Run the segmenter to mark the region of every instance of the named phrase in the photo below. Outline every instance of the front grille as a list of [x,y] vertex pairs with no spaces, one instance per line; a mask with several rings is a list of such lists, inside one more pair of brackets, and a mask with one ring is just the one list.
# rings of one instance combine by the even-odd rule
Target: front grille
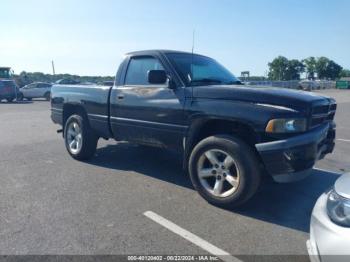
[[312,108],[312,112],[311,127],[315,127],[320,125],[326,122],[329,122],[334,120],[335,115],[337,107],[337,104],[335,103],[329,103],[331,104],[323,105],[319,105],[315,106]]

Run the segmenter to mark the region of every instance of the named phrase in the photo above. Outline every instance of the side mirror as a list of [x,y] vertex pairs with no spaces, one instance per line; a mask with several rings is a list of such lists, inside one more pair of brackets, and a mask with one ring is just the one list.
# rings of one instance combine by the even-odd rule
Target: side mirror
[[148,73],[148,82],[151,84],[166,84],[168,77],[165,71],[163,70],[150,70]]

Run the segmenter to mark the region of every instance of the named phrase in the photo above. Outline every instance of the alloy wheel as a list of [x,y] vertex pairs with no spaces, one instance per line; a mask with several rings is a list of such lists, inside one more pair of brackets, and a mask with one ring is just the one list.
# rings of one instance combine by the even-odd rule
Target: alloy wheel
[[197,171],[200,183],[204,187],[207,192],[216,197],[224,198],[230,196],[235,193],[239,185],[240,176],[240,172],[238,167],[235,162],[234,158],[228,153],[218,149],[210,149],[201,155],[198,161],[197,167]]
[[67,131],[67,140],[69,149],[73,155],[79,153],[82,147],[82,130],[78,123],[77,122],[73,122],[69,124]]

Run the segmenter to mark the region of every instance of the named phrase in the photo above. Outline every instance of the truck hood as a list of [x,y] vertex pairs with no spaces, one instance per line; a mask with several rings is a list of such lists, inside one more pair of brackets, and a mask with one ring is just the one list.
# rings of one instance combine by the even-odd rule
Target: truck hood
[[265,104],[271,105],[282,106],[298,110],[308,108],[315,103],[322,102],[330,103],[332,99],[328,97],[309,92],[294,90],[280,88],[266,87],[259,87],[236,85],[212,85],[208,86],[197,86],[193,87],[193,94],[194,98],[215,99],[220,99],[240,101]]

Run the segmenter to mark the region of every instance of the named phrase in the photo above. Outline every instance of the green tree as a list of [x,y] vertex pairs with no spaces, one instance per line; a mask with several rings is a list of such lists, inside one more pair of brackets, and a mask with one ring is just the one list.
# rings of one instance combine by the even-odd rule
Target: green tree
[[316,71],[319,79],[323,79],[327,78],[328,73],[327,72],[327,67],[330,60],[328,58],[324,57],[319,57],[316,62]]
[[340,77],[350,77],[350,70],[348,69],[343,69],[340,74]]
[[305,67],[307,74],[307,78],[309,79],[313,79],[315,78],[316,68],[316,58],[314,57],[309,57],[303,60],[302,61]]
[[339,78],[341,73],[343,69],[340,65],[336,63],[332,60],[330,60],[327,66],[327,74],[330,79],[334,80]]
[[335,80],[333,79],[339,78],[341,72],[343,68],[332,60],[329,59],[325,57],[321,57],[317,59],[316,64],[316,71],[319,79],[330,79]]
[[276,58],[273,61],[268,64],[269,68],[269,74],[268,72],[269,79],[274,80],[296,80],[300,79],[300,74],[304,71],[304,67],[303,63],[295,59],[289,60],[286,57],[280,56]]
[[283,80],[299,80],[300,78],[300,74],[304,72],[305,68],[303,63],[298,60],[294,59],[290,60],[289,60],[287,64],[287,68],[285,74],[285,79]]
[[279,56],[272,61],[273,62],[268,63],[269,69],[268,77],[272,80],[283,80],[285,79],[285,75],[288,67],[288,60],[287,58],[282,56]]

